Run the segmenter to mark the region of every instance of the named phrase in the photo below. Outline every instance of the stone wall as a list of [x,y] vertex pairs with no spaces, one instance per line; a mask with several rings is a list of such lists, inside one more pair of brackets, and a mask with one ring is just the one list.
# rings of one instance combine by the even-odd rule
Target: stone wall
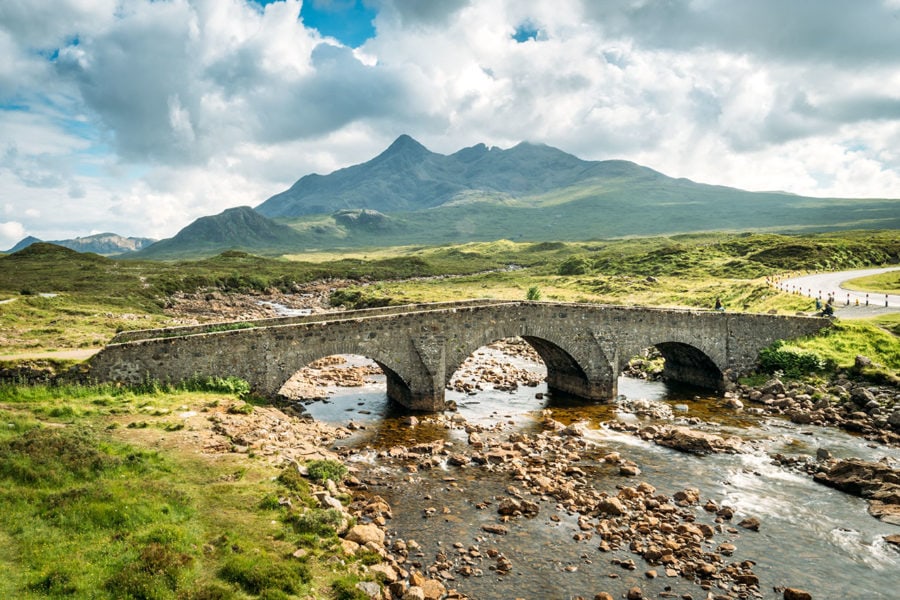
[[268,319],[249,329],[211,331],[207,328],[145,331],[130,341],[111,344],[92,359],[92,375],[98,379],[136,383],[151,378],[175,383],[199,375],[234,376],[248,380],[257,393],[274,396],[291,375],[314,360],[334,354],[359,354],[375,360],[387,374],[388,396],[412,409],[434,411],[444,408],[444,388],[463,361],[477,349],[498,339],[520,336],[534,346],[548,367],[548,388],[595,401],[615,397],[617,376],[631,357],[653,345],[666,356],[668,377],[715,388],[727,374],[734,377],[753,369],[759,351],[773,341],[809,335],[828,325],[827,319],[564,303],[475,301],[394,307],[296,318]]

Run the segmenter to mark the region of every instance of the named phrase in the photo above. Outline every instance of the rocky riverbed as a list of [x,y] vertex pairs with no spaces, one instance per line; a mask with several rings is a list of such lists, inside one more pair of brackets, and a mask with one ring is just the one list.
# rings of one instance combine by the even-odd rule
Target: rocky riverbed
[[[495,410],[488,421],[467,419],[464,412],[425,417],[405,416],[395,420],[400,431],[386,436],[382,425],[367,425],[378,430],[375,447],[363,442],[339,447],[340,454],[357,472],[346,482],[358,499],[351,509],[359,522],[380,528],[384,539],[367,541],[384,559],[372,568],[385,583],[380,589],[364,584],[371,598],[551,597],[556,598],[782,598],[831,597],[813,586],[798,586],[788,579],[773,584],[757,567],[760,541],[775,526],[763,515],[714,497],[687,479],[680,487],[642,470],[646,456],[629,456],[627,448],[611,451],[596,437],[597,428],[690,455],[764,456],[775,473],[800,473],[805,479],[868,498],[871,514],[889,526],[896,523],[898,452],[879,461],[836,458],[824,447],[803,456],[771,451],[762,440],[742,437],[739,425],[725,430],[701,416],[689,415],[683,405],[620,397],[608,419],[579,421],[568,418],[578,409],[546,410],[528,426]],[[871,440],[871,449],[897,447],[898,390],[853,381],[845,375],[815,386],[772,380],[757,388],[734,386],[714,402],[713,410],[740,425],[775,418],[793,428],[836,427]],[[492,347],[461,370],[449,388],[475,400],[488,391],[519,396],[544,375],[524,348],[517,364],[505,364],[495,352],[517,354],[519,343]],[[526,548],[551,535],[554,559],[545,579],[556,581],[560,572],[573,580],[549,593],[529,575],[536,560]],[[897,532],[888,532],[871,542],[887,548],[900,544]],[[900,559],[887,555],[877,559],[898,566]],[[888,592],[876,592],[872,597],[890,597]],[[542,387],[527,393],[540,397]],[[368,427],[351,421],[354,430]]]

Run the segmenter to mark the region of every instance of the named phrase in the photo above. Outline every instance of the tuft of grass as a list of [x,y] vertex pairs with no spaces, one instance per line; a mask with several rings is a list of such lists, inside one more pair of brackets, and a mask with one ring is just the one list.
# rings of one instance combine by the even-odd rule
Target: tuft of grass
[[247,593],[258,595],[280,592],[291,594],[301,594],[312,579],[312,574],[308,565],[301,561],[287,562],[267,553],[261,552],[237,553],[230,555],[219,571],[219,575],[223,580],[236,584]]
[[323,482],[329,479],[339,483],[347,473],[347,467],[343,464],[337,461],[331,460],[313,460],[306,463],[309,477],[314,481]]

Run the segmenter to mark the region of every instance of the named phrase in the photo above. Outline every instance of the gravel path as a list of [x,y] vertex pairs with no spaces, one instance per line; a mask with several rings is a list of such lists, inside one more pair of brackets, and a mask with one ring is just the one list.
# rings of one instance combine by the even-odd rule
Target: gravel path
[[900,295],[871,292],[864,292],[849,290],[843,287],[844,282],[861,277],[879,274],[900,269],[900,267],[886,267],[888,268],[867,269],[837,272],[820,273],[774,280],[774,286],[784,292],[797,293],[812,298],[820,297],[824,302],[829,294],[835,297],[836,313],[847,318],[860,318],[874,316],[881,314],[900,312]]

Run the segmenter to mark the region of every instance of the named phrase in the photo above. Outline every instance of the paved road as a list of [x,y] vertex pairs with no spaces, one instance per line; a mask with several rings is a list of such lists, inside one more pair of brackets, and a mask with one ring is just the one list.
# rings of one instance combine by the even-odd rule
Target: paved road
[[777,280],[775,286],[782,291],[801,294],[811,298],[821,297],[824,302],[830,294],[834,296],[838,314],[849,318],[875,316],[881,314],[900,312],[900,295],[848,290],[842,286],[844,282],[861,277],[899,270],[900,267],[883,268],[823,273],[814,274]]

